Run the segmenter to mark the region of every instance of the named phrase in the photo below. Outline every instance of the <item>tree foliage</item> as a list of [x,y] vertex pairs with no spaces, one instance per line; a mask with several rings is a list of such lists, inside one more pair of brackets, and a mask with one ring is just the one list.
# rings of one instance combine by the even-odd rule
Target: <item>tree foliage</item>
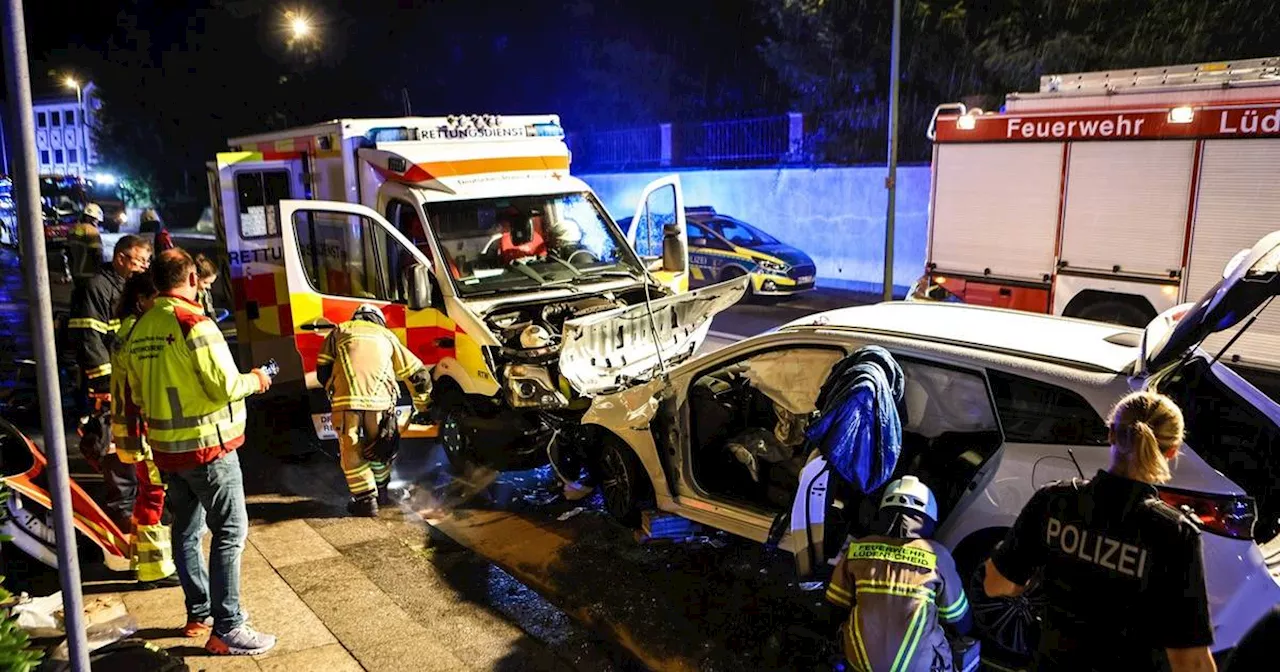
[[[901,68],[903,140],[913,133],[921,135],[934,105],[962,100],[989,109],[999,106],[1007,92],[1039,89],[1039,77],[1049,74],[1272,56],[1280,47],[1274,34],[1263,29],[1276,12],[1274,0],[1065,0],[903,0]],[[762,55],[791,92],[794,106],[835,120],[819,122],[819,134],[824,133],[837,156],[863,129],[840,125],[841,111],[858,109],[887,96],[893,3],[880,0],[755,0],[761,16],[774,32],[760,47]],[[924,159],[927,144],[914,141],[915,159]]]

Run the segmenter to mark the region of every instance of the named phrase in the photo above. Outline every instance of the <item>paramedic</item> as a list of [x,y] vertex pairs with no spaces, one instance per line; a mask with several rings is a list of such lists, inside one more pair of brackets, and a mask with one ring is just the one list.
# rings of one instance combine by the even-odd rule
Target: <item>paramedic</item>
[[90,203],[85,206],[80,221],[72,227],[68,234],[67,247],[73,279],[79,285],[93,276],[102,262],[102,242],[100,229],[104,219],[102,207],[95,203]]
[[[275,636],[255,632],[247,623],[240,606],[240,564],[248,527],[243,481],[237,449],[245,442],[246,411],[243,399],[270,388],[270,377],[259,368],[242,375],[219,329],[196,302],[198,282],[194,259],[179,247],[159,254],[154,271],[159,296],[151,309],[138,319],[126,342],[127,382],[136,406],[126,405],[126,423],[143,422],[155,464],[168,478],[167,500],[173,515],[173,532],[178,544],[174,557],[186,601],[187,625],[183,633],[192,638],[211,631],[205,649],[216,655],[258,655],[275,647]],[[202,537],[206,524],[212,535],[208,573],[202,557]],[[141,418],[128,417],[135,411]]]
[[[395,444],[392,435],[398,432],[395,408],[399,393],[398,378],[411,388],[415,409],[420,413],[426,410],[432,386],[428,371],[418,357],[412,354],[386,326],[385,318],[376,305],[364,304],[356,309],[351,320],[334,327],[323,342],[317,361],[317,377],[330,396],[334,427],[338,434],[341,464],[352,499],[348,505],[348,512],[355,516],[377,517],[379,503],[390,504],[388,489],[393,452],[378,452]],[[378,440],[381,432],[387,442]]]
[[161,520],[164,507],[165,486],[146,443],[144,427],[136,421],[139,417],[137,409],[127,413],[124,406],[133,402],[127,383],[127,363],[124,356],[127,340],[137,319],[151,308],[158,293],[151,273],[136,273],[126,281],[116,313],[120,326],[113,348],[111,383],[111,404],[112,412],[111,435],[120,462],[134,467],[138,486],[133,511],[134,531],[131,544],[132,566],[141,589],[179,586],[173,557],[170,530]]
[[963,586],[951,554],[943,545],[930,539],[937,522],[937,503],[930,489],[914,476],[906,476],[888,485],[882,497],[876,526],[886,532],[850,540],[846,552],[842,552],[826,593],[826,599],[842,613],[853,610],[841,629],[844,654],[854,670],[920,672],[953,670],[952,650],[940,623],[949,625],[960,636],[970,629],[971,617]]
[[1185,430],[1182,413],[1171,399],[1153,392],[1136,392],[1119,401],[1110,418],[1111,465],[1108,471],[1099,470],[1093,479],[1051,484],[1039,490],[1025,506],[1005,539],[985,565],[984,591],[990,596],[1018,596],[1036,571],[1042,569],[1047,608],[1034,670],[1215,670],[1210,652],[1213,636],[1207,599],[1199,529],[1191,519],[1161,500],[1154,485],[1171,479],[1169,461],[1176,456]]
[[92,466],[103,474],[105,489],[104,510],[124,533],[130,533],[132,512],[137,484],[134,467],[121,463],[110,444],[109,407],[110,401],[111,347],[120,322],[113,316],[126,279],[147,269],[151,258],[151,246],[142,238],[126,234],[117,242],[111,263],[102,265],[88,281],[78,284],[72,293],[68,334],[75,349],[80,375],[80,386],[77,402],[79,418],[80,448]]

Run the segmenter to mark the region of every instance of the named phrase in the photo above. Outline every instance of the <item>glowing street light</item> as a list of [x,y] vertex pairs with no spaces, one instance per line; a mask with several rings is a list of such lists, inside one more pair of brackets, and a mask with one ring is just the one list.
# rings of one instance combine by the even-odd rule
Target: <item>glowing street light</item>
[[313,26],[309,17],[304,14],[290,10],[285,13],[285,17],[288,25],[288,29],[291,35],[294,40],[300,40],[305,39],[311,36],[313,32]]

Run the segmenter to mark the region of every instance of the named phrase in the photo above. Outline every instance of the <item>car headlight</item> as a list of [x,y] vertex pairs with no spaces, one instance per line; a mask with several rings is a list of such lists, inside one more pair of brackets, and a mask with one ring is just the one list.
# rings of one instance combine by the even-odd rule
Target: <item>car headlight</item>
[[568,404],[568,400],[559,390],[545,367],[519,364],[505,366],[506,390],[508,403],[513,408],[563,408]]
[[757,263],[762,270],[777,274],[784,274],[789,270],[789,266],[787,264],[779,262],[767,260],[761,260]]

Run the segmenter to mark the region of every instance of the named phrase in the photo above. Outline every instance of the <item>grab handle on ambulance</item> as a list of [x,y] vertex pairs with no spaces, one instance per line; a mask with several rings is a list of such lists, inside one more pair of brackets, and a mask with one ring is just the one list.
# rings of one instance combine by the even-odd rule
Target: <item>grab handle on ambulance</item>
[[320,330],[333,329],[336,325],[324,317],[318,317],[301,325],[301,329],[308,331],[316,331]]

